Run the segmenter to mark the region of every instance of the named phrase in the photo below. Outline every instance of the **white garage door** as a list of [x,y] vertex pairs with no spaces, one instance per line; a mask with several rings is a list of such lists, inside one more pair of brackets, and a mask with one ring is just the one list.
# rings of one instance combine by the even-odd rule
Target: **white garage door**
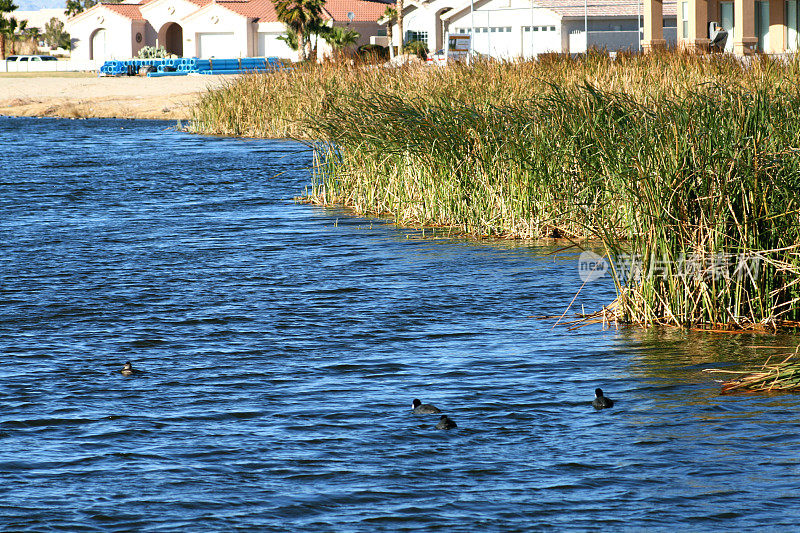
[[515,39],[512,26],[488,26],[475,28],[476,33],[474,45],[474,50],[478,53],[491,56],[498,59],[515,57],[518,53],[519,48],[518,37]]
[[537,26],[533,26],[533,32],[530,31],[531,26],[524,26],[522,29],[522,55],[528,57],[544,53],[557,52],[561,52],[562,48],[561,41],[561,34],[557,25],[541,25]]
[[258,57],[275,57],[289,59],[294,59],[298,53],[290,49],[287,43],[278,38],[283,34],[277,33],[258,32]]
[[197,41],[198,43],[198,54],[200,58],[233,58],[240,57],[240,53],[239,48],[236,44],[233,33],[199,33]]

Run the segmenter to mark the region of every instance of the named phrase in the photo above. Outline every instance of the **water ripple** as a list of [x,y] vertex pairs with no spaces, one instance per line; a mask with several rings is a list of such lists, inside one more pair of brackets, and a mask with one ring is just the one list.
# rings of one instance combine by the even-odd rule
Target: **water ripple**
[[[613,529],[796,529],[800,398],[789,394],[721,396],[705,367],[743,368],[781,350],[751,347],[797,345],[797,337],[714,336],[687,332],[584,329],[572,332],[531,316],[560,315],[580,287],[574,254],[545,245],[441,239],[430,240],[377,219],[359,219],[347,212],[293,203],[308,182],[311,153],[296,142],[192,137],[150,122],[0,118],[3,173],[0,183],[0,530],[170,531],[181,530],[327,531]],[[585,287],[573,308],[597,309],[615,297],[611,284],[599,282]],[[459,424],[453,431],[435,430],[438,417],[411,414],[413,397],[438,406]],[[589,404],[598,385],[618,402],[614,409],[596,413]],[[144,373],[128,378],[118,372],[128,359]]]

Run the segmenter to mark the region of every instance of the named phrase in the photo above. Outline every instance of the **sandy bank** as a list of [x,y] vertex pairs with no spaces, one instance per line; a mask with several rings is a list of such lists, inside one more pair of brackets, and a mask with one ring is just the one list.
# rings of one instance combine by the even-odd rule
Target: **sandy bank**
[[56,77],[20,77],[0,76],[0,115],[61,117],[165,119],[187,119],[190,115],[190,109],[201,94],[210,88],[218,87],[230,80],[232,76],[201,76],[200,75],[164,78],[124,77],[94,77],[78,78]]

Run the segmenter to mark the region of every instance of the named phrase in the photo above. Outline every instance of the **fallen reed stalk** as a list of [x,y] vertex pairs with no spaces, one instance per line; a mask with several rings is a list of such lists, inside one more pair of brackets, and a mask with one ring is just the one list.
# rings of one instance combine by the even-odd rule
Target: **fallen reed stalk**
[[798,356],[800,348],[793,352],[780,362],[771,364],[769,359],[759,371],[753,372],[730,371],[717,369],[705,369],[706,372],[714,373],[741,374],[739,378],[722,382],[722,392],[727,393],[747,391],[765,392],[782,391],[800,391],[800,360]]

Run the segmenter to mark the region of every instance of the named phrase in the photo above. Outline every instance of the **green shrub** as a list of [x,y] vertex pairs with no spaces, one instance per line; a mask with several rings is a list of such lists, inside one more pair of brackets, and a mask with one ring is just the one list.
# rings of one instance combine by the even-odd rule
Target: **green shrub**
[[414,54],[424,60],[427,58],[428,50],[427,44],[422,41],[413,41],[406,43],[403,49],[405,53]]
[[167,56],[167,50],[163,47],[145,46],[138,51],[137,57],[143,59],[148,59],[163,58]]

